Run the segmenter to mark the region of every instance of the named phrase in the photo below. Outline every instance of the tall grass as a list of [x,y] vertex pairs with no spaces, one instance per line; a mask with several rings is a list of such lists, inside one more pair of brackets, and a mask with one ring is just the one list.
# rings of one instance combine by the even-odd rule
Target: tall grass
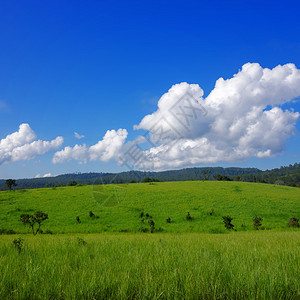
[[79,235],[86,242],[85,246],[77,235],[71,236],[56,235],[52,236],[24,236],[24,248],[19,255],[12,242],[16,236],[2,236],[0,240],[0,299],[250,299],[296,299],[299,295],[300,269],[299,260],[300,232],[250,232],[218,235],[206,234],[137,234],[133,235],[125,234]]

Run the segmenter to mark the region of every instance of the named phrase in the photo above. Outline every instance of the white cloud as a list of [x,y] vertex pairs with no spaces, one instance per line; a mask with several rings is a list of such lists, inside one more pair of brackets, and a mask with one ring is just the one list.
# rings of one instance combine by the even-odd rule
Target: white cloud
[[[281,105],[292,101],[300,95],[300,70],[293,64],[280,65],[272,69],[262,68],[258,63],[247,63],[232,78],[225,80],[221,78],[217,80],[214,88],[204,100],[202,90],[198,84],[189,84],[185,82],[175,85],[159,99],[157,111],[145,116],[138,125],[133,126],[135,130],[142,129],[149,133],[148,147],[143,136],[139,137],[134,141],[124,144],[127,137],[127,131],[123,129],[107,131],[103,139],[93,146],[89,147],[84,144],[67,147],[63,150],[55,153],[53,160],[54,164],[72,159],[85,163],[89,160],[96,160],[107,161],[113,157],[119,162],[120,155],[126,159],[125,155],[134,144],[141,146],[140,158],[136,166],[147,169],[164,169],[198,164],[215,163],[222,161],[232,162],[245,160],[252,157],[263,158],[276,156],[284,150],[286,140],[296,132],[296,126],[300,113],[282,109]],[[152,159],[147,161],[147,157]]]
[[47,173],[42,176],[44,178],[51,177],[53,175],[51,173]]
[[4,163],[8,163],[23,160],[29,160],[46,153],[52,150],[56,149],[62,145],[63,141],[63,137],[58,137],[52,141],[48,141],[36,140],[37,138],[34,132],[29,125],[24,123],[19,126],[19,130],[9,135],[5,138],[0,141],[0,165]]
[[74,136],[78,139],[81,139],[85,137],[84,135],[81,135],[76,132],[74,132]]
[[100,161],[107,161],[114,157],[118,155],[126,139],[128,134],[126,129],[120,129],[116,131],[114,130],[108,130],[102,140],[101,140],[96,144],[90,147],[84,144],[82,145],[77,145],[77,144],[73,147],[65,147],[63,150],[56,152],[53,158],[53,163],[61,163],[72,159],[77,161],[81,163],[85,163],[90,160],[93,161],[99,160]]
[[[158,142],[158,146],[152,146],[147,153],[153,159],[148,165],[154,164],[154,169],[162,169],[204,163],[215,163],[221,161],[239,161],[254,157],[262,158],[276,156],[283,150],[287,139],[295,133],[295,126],[299,116],[298,112],[284,110],[279,106],[300,96],[300,71],[292,64],[277,67],[271,70],[261,68],[259,64],[246,63],[238,74],[227,80],[220,78],[216,83],[215,87],[206,99],[202,99],[203,91],[198,85],[183,83],[175,85],[159,99],[157,111],[144,117],[140,123],[133,128],[149,130],[152,141]],[[179,100],[188,93],[193,101],[194,112],[189,106],[185,100]],[[168,138],[164,140],[156,133],[159,128],[164,131],[169,130]],[[185,114],[180,114],[180,107],[186,109]],[[197,110],[197,119],[192,115]],[[143,165],[147,165],[147,161],[142,161]]]

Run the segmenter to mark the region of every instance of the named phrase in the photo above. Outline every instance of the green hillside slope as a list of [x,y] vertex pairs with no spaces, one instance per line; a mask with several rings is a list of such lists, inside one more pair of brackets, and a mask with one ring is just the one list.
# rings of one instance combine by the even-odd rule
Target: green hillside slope
[[[48,213],[49,219],[43,223],[43,231],[49,230],[55,233],[73,233],[120,232],[138,232],[142,228],[150,229],[147,217],[140,218],[141,212],[151,215],[157,229],[162,228],[164,232],[209,232],[213,233],[226,232],[221,217],[227,214],[233,218],[232,222],[237,230],[253,230],[252,219],[256,215],[263,218],[262,225],[264,229],[274,229],[278,230],[287,229],[286,225],[292,216],[300,217],[300,189],[290,187],[256,183],[234,182],[190,181],[183,182],[140,183],[134,184],[86,186],[65,187],[45,189],[6,191],[0,192],[0,229],[9,229],[19,232],[31,232],[18,220],[22,213],[32,213],[38,210]],[[186,218],[188,211],[193,219],[189,221]],[[95,219],[89,216],[90,210],[96,215]],[[76,216],[80,217],[81,223],[76,222]],[[167,223],[166,218],[171,218],[171,223]],[[212,208],[215,212],[210,215]]]

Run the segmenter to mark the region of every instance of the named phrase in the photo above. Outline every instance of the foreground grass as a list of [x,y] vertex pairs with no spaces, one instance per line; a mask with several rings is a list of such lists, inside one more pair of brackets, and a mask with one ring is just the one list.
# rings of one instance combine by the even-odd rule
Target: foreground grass
[[24,236],[24,248],[20,255],[11,242],[17,236],[0,236],[0,299],[144,299],[242,299],[246,298],[259,299],[299,299],[300,266],[299,262],[300,254],[300,232],[250,232],[218,235],[206,234],[150,234],[80,235],[86,242],[86,246],[79,242],[78,235],[70,236],[61,235],[55,236]]
[[[300,189],[291,187],[271,185],[267,184],[238,182],[191,181],[189,182],[168,182],[156,183],[151,185],[147,183],[112,185],[82,186],[27,190],[0,192],[0,229],[12,230],[22,233],[30,232],[19,220],[21,213],[31,213],[40,210],[48,214],[50,219],[44,223],[43,230],[49,230],[55,233],[90,233],[126,231],[137,232],[142,225],[140,216],[140,212],[149,213],[153,218],[156,228],[162,227],[165,232],[183,233],[194,232],[220,233],[225,231],[221,216],[230,215],[237,230],[253,230],[252,220],[256,215],[263,218],[262,226],[266,229],[286,230],[289,219],[293,216],[299,218],[300,208]],[[99,218],[92,220],[89,216],[89,211],[93,211]],[[194,220],[190,222],[185,219],[188,211]],[[76,223],[76,216],[80,216],[81,224]],[[170,224],[165,221],[168,217],[172,218]],[[213,216],[209,214],[213,207],[215,212]]]

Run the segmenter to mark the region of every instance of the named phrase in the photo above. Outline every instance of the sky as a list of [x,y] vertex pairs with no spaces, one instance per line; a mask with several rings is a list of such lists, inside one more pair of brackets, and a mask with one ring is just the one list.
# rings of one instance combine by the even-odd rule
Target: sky
[[0,178],[31,178],[78,172],[118,172],[132,169],[147,170],[163,170],[190,167],[216,166],[255,167],[264,170],[300,162],[300,121],[300,23],[299,14],[300,4],[295,1],[42,1],[11,1],[0,2]]

